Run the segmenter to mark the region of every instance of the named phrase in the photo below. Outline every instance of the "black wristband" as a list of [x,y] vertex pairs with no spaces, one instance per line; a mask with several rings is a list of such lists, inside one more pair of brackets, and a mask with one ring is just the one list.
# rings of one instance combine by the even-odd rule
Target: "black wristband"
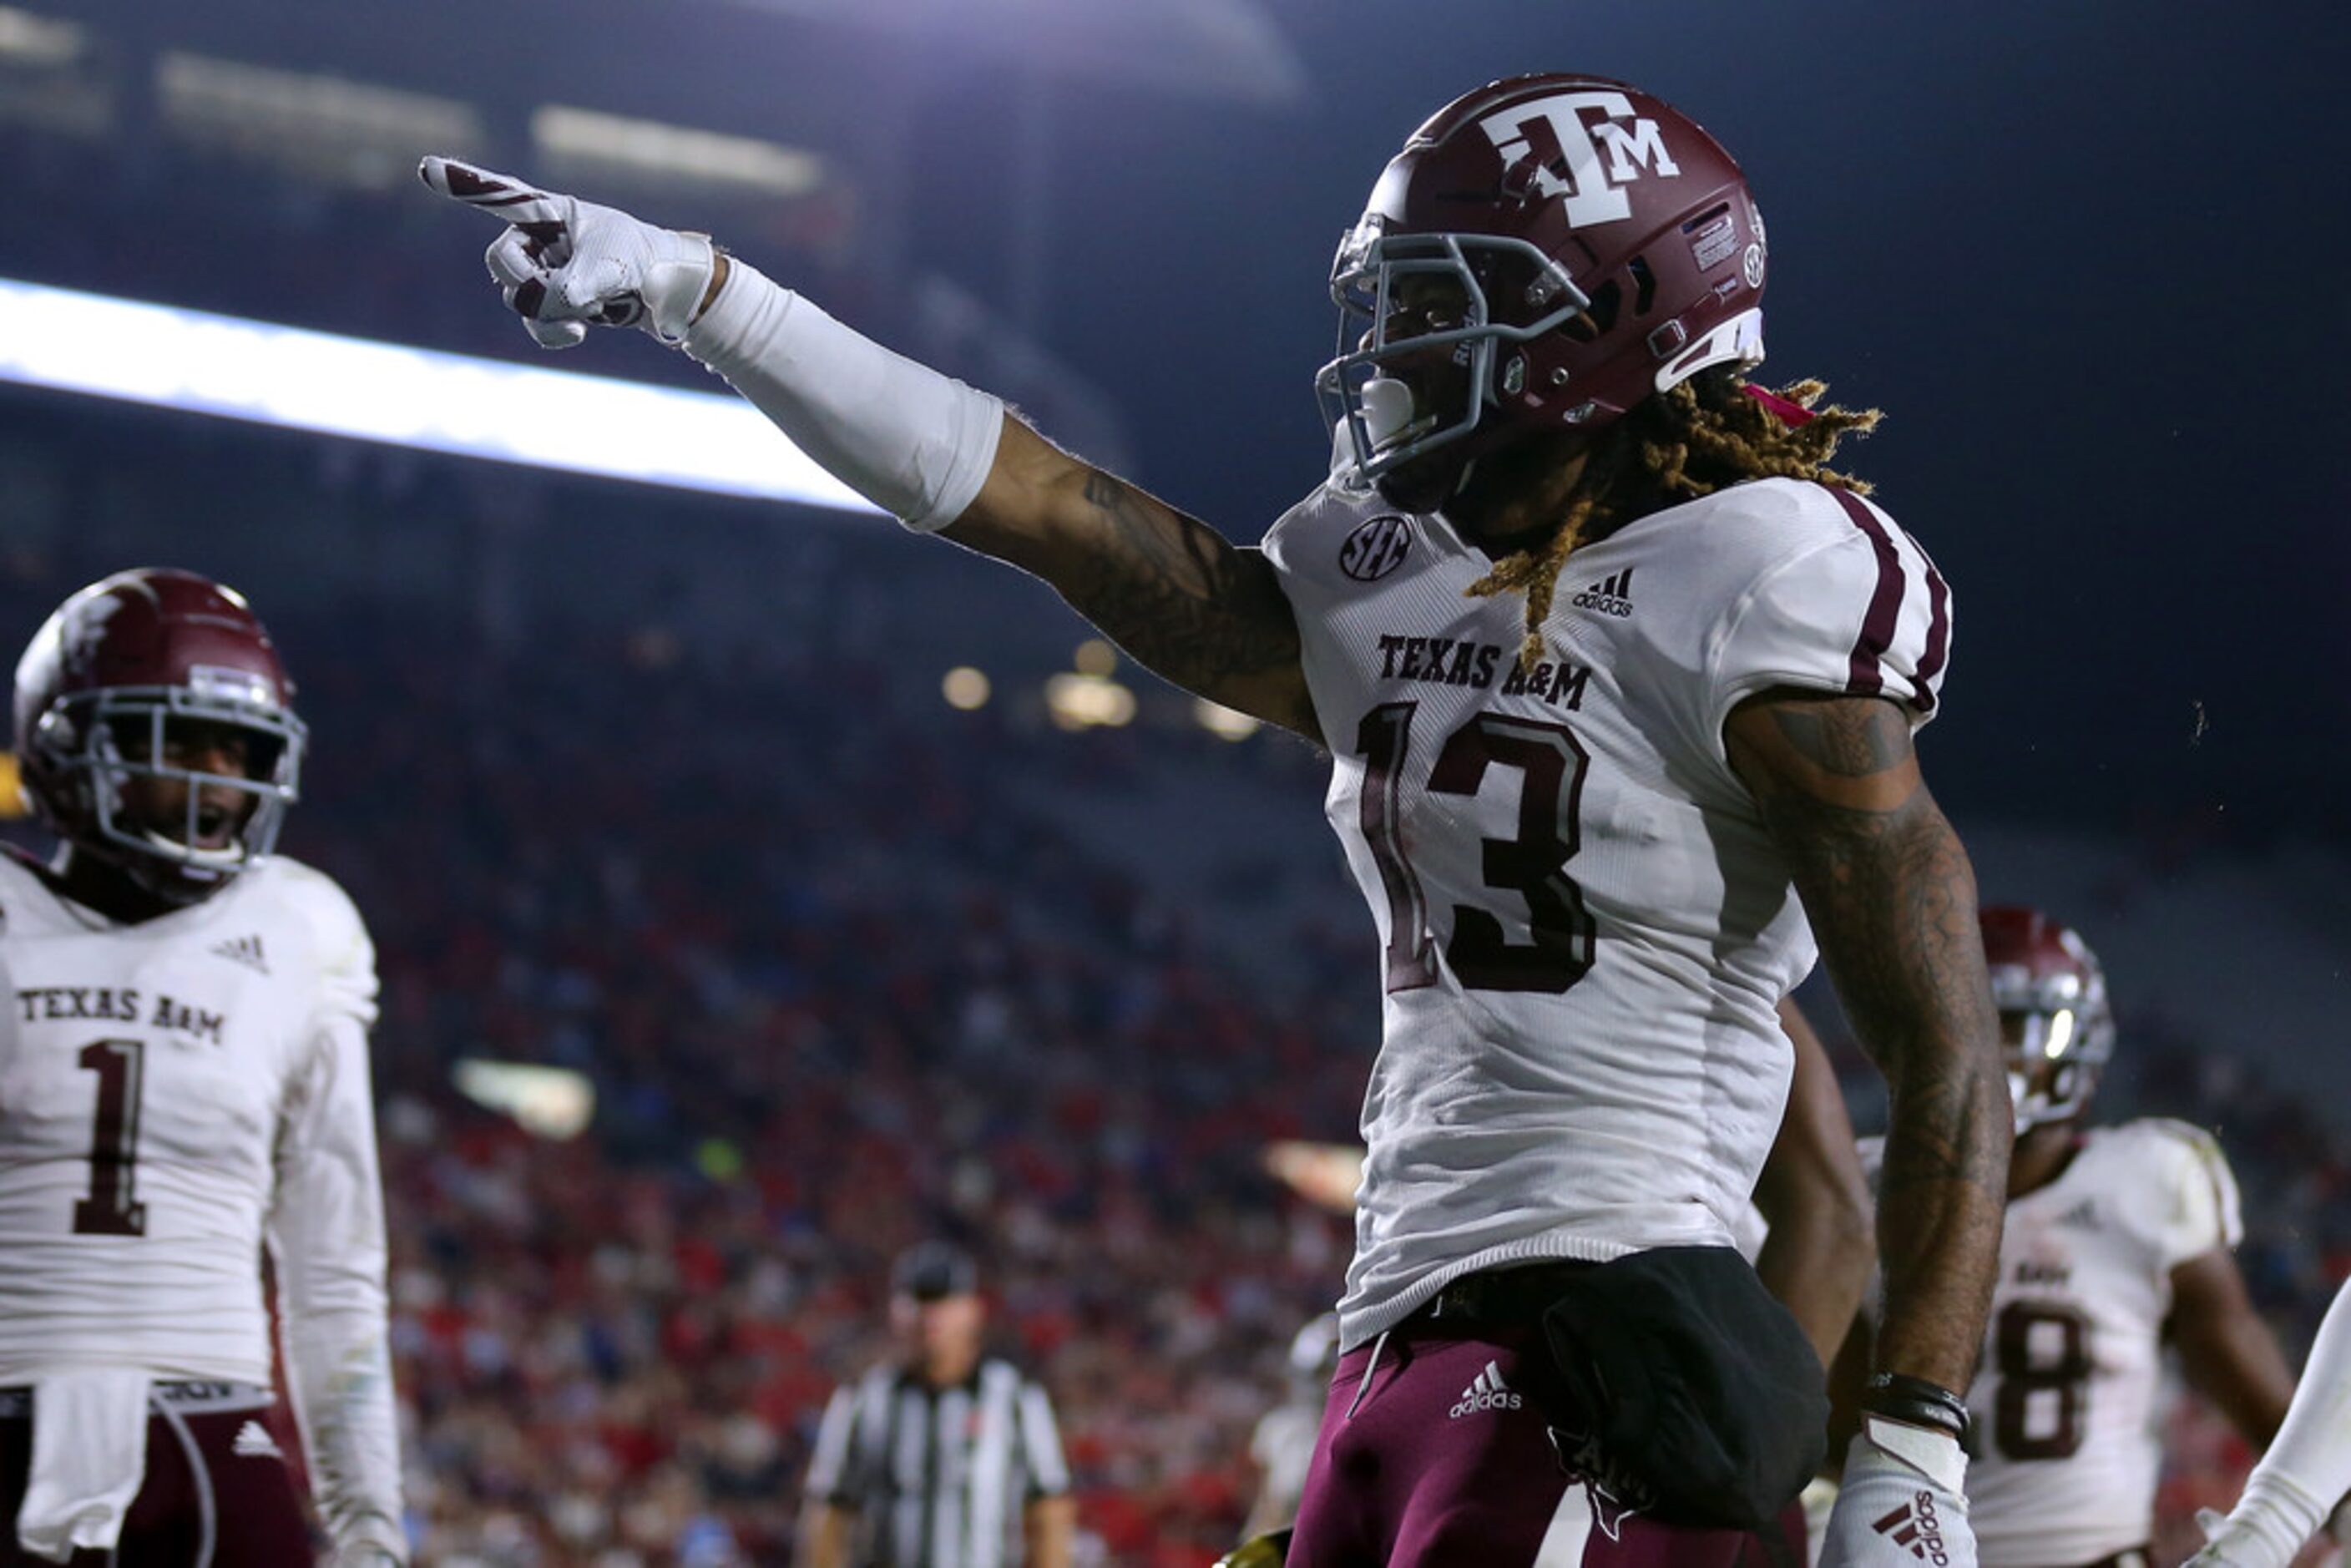
[[1865,1411],[1915,1425],[1944,1431],[1964,1446],[1971,1418],[1964,1397],[1930,1381],[1900,1374],[1882,1372],[1873,1375],[1865,1385],[1858,1403]]

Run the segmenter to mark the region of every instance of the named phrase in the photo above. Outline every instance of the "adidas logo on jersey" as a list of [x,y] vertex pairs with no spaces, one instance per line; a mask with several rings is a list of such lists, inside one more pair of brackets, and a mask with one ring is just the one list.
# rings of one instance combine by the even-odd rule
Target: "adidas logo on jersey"
[[1614,618],[1629,618],[1634,610],[1628,593],[1633,569],[1628,567],[1620,572],[1593,584],[1573,595],[1570,601],[1574,608],[1593,610]]
[[1872,1530],[1917,1560],[1944,1568],[1949,1561],[1932,1494],[1922,1490],[1907,1501],[1880,1517],[1873,1523]]
[[1458,1419],[1467,1415],[1490,1410],[1520,1408],[1523,1403],[1522,1396],[1507,1386],[1496,1363],[1489,1361],[1484,1369],[1465,1391],[1461,1400],[1447,1412],[1450,1419]]
[[2050,1223],[2057,1227],[2101,1231],[2105,1228],[2099,1214],[2095,1197],[2085,1197],[2059,1215]]
[[264,953],[261,936],[256,934],[224,940],[209,949],[211,953],[245,966],[266,977],[271,974]]
[[232,1454],[238,1457],[284,1458],[282,1450],[260,1422],[249,1419],[241,1426],[232,1443]]

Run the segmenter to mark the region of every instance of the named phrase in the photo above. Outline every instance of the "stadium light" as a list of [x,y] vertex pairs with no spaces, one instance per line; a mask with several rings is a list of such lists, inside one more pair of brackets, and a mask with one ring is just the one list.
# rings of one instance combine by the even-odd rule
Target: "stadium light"
[[0,380],[445,454],[674,487],[872,515],[878,510],[816,465],[757,412],[730,394],[689,392],[299,329],[259,321],[0,278]]
[[990,698],[992,688],[987,675],[973,666],[958,666],[946,673],[942,684],[943,695],[951,706],[963,711],[974,711],[985,706]]
[[561,105],[545,105],[534,111],[531,122],[533,140],[552,167],[598,175],[611,171],[723,186],[788,199],[810,194],[826,183],[826,162],[813,152],[755,138],[727,135]]
[[1049,678],[1045,689],[1049,715],[1056,725],[1065,729],[1079,730],[1096,726],[1117,727],[1130,723],[1136,715],[1136,702],[1132,691],[1116,682],[1103,677],[1079,674],[1061,674]]
[[553,1141],[566,1141],[584,1132],[593,1119],[596,1099],[593,1084],[582,1074],[565,1068],[471,1058],[456,1062],[452,1080],[459,1092],[480,1106],[508,1116],[532,1135]]
[[157,117],[172,133],[198,147],[225,150],[313,178],[379,190],[398,188],[409,180],[419,147],[480,147],[487,137],[479,109],[464,100],[348,79],[325,73],[297,71],[171,49],[156,59],[154,87]]
[[8,6],[0,6],[0,58],[14,66],[55,68],[72,64],[86,52],[88,39],[86,29],[73,23]]
[[1250,716],[1203,698],[1196,698],[1193,706],[1194,718],[1202,727],[1228,741],[1239,741],[1249,738],[1261,727],[1260,721]]

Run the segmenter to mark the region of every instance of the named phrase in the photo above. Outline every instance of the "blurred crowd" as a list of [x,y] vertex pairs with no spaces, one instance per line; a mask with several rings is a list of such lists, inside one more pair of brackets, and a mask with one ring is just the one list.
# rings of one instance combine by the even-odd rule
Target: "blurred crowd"
[[[994,713],[908,712],[878,670],[708,668],[674,661],[659,641],[557,643],[488,670],[413,657],[414,635],[371,637],[346,624],[313,640],[292,627],[318,734],[318,774],[292,847],[341,876],[376,928],[387,988],[378,1040],[402,1396],[414,1414],[417,1521],[437,1562],[781,1562],[814,1421],[831,1383],[879,1353],[887,1259],[922,1235],[956,1236],[981,1255],[1006,1346],[1054,1389],[1097,1561],[1197,1564],[1229,1542],[1250,1497],[1246,1445],[1295,1325],[1332,1299],[1346,1257],[1344,1227],[1285,1197],[1259,1168],[1270,1138],[1348,1135],[1376,1021],[1373,969],[1352,945],[1301,937],[1311,1002],[1273,1009],[1234,983],[1192,932],[1199,913],[1165,908],[1129,874],[1092,861],[1027,800],[1037,784],[1115,791],[1133,758],[1123,740],[1017,734]],[[595,1125],[577,1142],[548,1144],[455,1099],[446,1082],[457,1057],[554,1063],[588,1074],[599,1093]]]
[[[1052,1388],[1079,1488],[1082,1562],[1196,1568],[1231,1542],[1254,1491],[1249,1432],[1283,1387],[1283,1350],[1296,1327],[1336,1295],[1348,1234],[1262,1174],[1270,1139],[1348,1139],[1376,1030],[1375,972],[1366,923],[1333,873],[1329,915],[1293,934],[1280,1000],[1210,937],[1218,910],[1172,906],[1132,854],[1113,864],[1058,815],[1071,799],[1119,797],[1177,739],[1025,729],[999,706],[959,714],[878,665],[716,657],[658,635],[546,630],[510,655],[390,606],[314,621],[272,612],[315,731],[314,766],[286,847],[342,879],[374,927],[386,991],[375,1060],[392,1234],[395,1354],[421,1560],[448,1566],[786,1563],[810,1437],[831,1386],[883,1352],[887,1260],[912,1240],[946,1235],[981,1256],[1001,1345]],[[2235,1060],[2133,1020],[2107,1112],[2165,1113],[2220,1126],[2245,1187],[2248,1278],[2296,1356],[2350,1257],[2343,1134]],[[561,1065],[595,1085],[595,1120],[572,1140],[537,1137],[452,1087],[460,1059]],[[2181,1552],[2194,1507],[2232,1498],[2249,1455],[2189,1406],[2174,1416],[2163,1540]],[[67,584],[15,582],[0,602],[27,630]]]

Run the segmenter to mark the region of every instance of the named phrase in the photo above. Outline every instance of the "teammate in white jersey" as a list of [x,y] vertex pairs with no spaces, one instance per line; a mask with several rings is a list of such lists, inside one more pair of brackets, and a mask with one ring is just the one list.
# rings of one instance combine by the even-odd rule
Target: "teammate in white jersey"
[[[1328,812],[1372,905],[1385,954],[1384,1031],[1362,1118],[1368,1155],[1343,1320],[1347,1349],[1290,1557],[1303,1564],[1723,1563],[1798,1488],[1821,1442],[1818,1358],[1729,1244],[1780,1117],[1790,1058],[1773,1010],[1821,952],[1892,1090],[1893,1135],[1879,1229],[1890,1298],[1872,1419],[1852,1450],[1826,1552],[1832,1563],[1972,1563],[1961,1500],[1963,1401],[1992,1278],[2010,1132],[1967,856],[1922,782],[1911,734],[1937,706],[1952,619],[1949,591],[1924,552],[1826,462],[1861,416],[1744,381],[1760,356],[1765,235],[1738,165],[1687,117],[1625,83],[1554,74],[1491,84],[1439,110],[1393,161],[1337,257],[1343,349],[1320,381],[1354,457],[1249,549],[1046,442],[997,400],[885,351],[695,236],[436,157],[425,182],[506,223],[486,257],[507,300],[544,346],[579,342],[590,324],[643,326],[719,371],[818,463],[907,523],[1036,572],[1146,666],[1189,691],[1306,736],[1334,757]],[[1646,1407],[1698,1414],[1644,1427]]]
[[274,1262],[286,1375],[319,1511],[340,1565],[398,1565],[407,1557],[386,1329],[384,1227],[370,1093],[367,1032],[377,1005],[372,946],[350,900],[322,873],[270,852],[297,785],[306,736],[275,647],[241,597],[197,575],[153,570],[120,572],[76,593],[38,630],[18,667],[14,693],[16,749],[26,797],[61,844],[49,863],[0,854],[0,1564],[67,1562],[134,1568],[272,1568],[313,1561],[310,1532],[280,1439],[294,1440],[277,1406],[263,1249]]
[[2211,1135],[2182,1122],[2148,1118],[2097,1128],[2081,1123],[2116,1034],[2101,966],[2077,933],[2029,908],[1991,906],[1980,914],[1994,997],[2000,1009],[2017,1124],[1999,1276],[1979,1373],[1969,1393],[1978,1446],[1967,1484],[1981,1562],[1992,1568],[2146,1568],[2160,1464],[2158,1383],[2165,1347],[2175,1349],[2187,1383],[2220,1408],[2256,1449],[2277,1433],[2293,1385],[2280,1350],[2251,1302],[2231,1249],[2242,1239],[2237,1186]]

